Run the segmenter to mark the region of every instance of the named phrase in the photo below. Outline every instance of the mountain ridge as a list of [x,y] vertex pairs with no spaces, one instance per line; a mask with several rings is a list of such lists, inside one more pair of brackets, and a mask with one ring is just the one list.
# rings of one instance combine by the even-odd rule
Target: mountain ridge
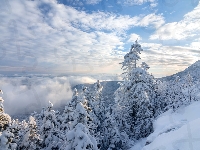
[[195,81],[199,80],[200,76],[200,60],[197,61],[191,65],[189,66],[184,70],[169,76],[164,77],[160,78],[158,78],[162,81],[166,81],[175,80],[176,76],[178,76],[182,79],[184,79],[185,76],[189,73],[193,79]]

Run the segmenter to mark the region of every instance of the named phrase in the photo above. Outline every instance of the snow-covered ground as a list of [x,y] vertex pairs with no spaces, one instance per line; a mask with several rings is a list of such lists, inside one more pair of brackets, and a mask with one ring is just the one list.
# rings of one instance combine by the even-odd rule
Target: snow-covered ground
[[160,115],[154,122],[154,132],[148,136],[148,137],[137,142],[134,147],[133,147],[129,150],[200,150],[200,111],[199,113],[200,107],[200,102],[193,102],[192,104],[186,107],[179,108],[177,112],[173,112],[170,110]]

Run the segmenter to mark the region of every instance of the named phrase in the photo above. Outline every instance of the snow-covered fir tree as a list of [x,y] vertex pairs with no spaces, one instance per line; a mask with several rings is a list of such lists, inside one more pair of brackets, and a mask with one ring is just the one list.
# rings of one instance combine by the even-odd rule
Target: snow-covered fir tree
[[16,150],[17,146],[17,145],[14,141],[13,143],[14,134],[11,132],[10,132],[9,128],[7,128],[1,133],[0,134],[0,150]]
[[153,130],[153,107],[152,100],[154,93],[154,80],[153,76],[146,71],[150,68],[149,67],[146,63],[142,63],[141,68],[136,65],[138,60],[140,59],[139,55],[142,50],[141,45],[136,41],[131,47],[130,52],[129,52],[124,56],[124,60],[122,63],[122,67],[124,71],[124,80],[123,82],[115,93],[116,107],[118,107],[117,109],[116,116],[121,118],[118,118],[119,122],[118,121],[119,129],[120,131],[124,131],[131,137],[137,139],[145,137],[150,134]]
[[177,76],[174,81],[170,81],[169,80],[168,85],[167,89],[168,88],[165,99],[166,104],[165,111],[171,109],[175,110],[174,111],[181,106],[186,105],[188,103],[187,100],[184,95],[182,89],[183,91],[183,87],[181,81],[180,83],[180,78],[181,77]]
[[66,150],[98,150],[97,145],[97,143],[94,137],[91,136],[89,131],[86,126],[81,123],[78,123],[73,130],[72,130],[68,132],[67,133],[66,137],[67,141],[66,142],[62,147],[61,149]]
[[93,105],[93,110],[95,114],[100,122],[101,124],[104,121],[106,112],[106,108],[104,99],[102,95],[103,86],[101,84],[99,80],[97,80],[97,81],[94,85],[94,93],[93,91],[94,97],[94,101],[92,105]]
[[[11,122],[11,118],[8,114],[4,113],[4,109],[3,102],[4,101],[2,97],[0,97],[0,150],[15,150],[17,147],[17,145],[14,140],[13,142],[14,136],[14,135],[11,131],[9,127]],[[3,94],[2,90],[0,90],[0,93]]]
[[115,150],[126,149],[130,148],[129,145],[129,139],[128,135],[124,132],[119,130],[117,124],[112,106],[110,105],[107,110],[107,112],[105,116],[105,118],[101,126],[101,134],[102,138],[101,143],[101,149],[104,150],[104,149],[109,150]]
[[[76,149],[78,150],[82,148],[83,149],[89,149],[93,150],[97,149],[97,143],[94,137],[96,128],[96,126],[93,122],[93,120],[89,113],[93,110],[88,106],[88,102],[83,94],[80,95],[82,96],[78,96],[78,92],[75,88],[74,93],[72,99],[65,107],[65,109],[62,115],[62,128],[66,134],[64,135],[66,140],[61,149],[71,150],[72,149]],[[88,141],[89,139],[92,140],[92,144],[91,141]],[[79,136],[79,132],[81,133]]]
[[69,102],[67,105],[66,105],[60,120],[61,120],[61,130],[63,130],[65,132],[69,130],[70,130],[70,126],[68,125],[72,124],[70,123],[74,121],[74,117],[75,113],[73,108],[70,104]]
[[38,132],[37,127],[35,120],[35,118],[31,116],[30,115],[28,125],[23,136],[21,143],[18,147],[19,149],[28,150],[37,150],[41,149],[40,145],[41,141],[39,134],[36,132]]
[[82,92],[79,97],[81,104],[83,104],[84,107],[87,112],[89,117],[88,124],[89,130],[93,136],[97,136],[99,134],[98,131],[100,124],[99,118],[98,117],[95,111],[97,106],[95,105],[97,104],[96,101],[98,99],[94,99],[99,97],[97,97],[97,92],[95,91],[95,87],[93,91],[85,86],[83,86],[82,91]]
[[[2,131],[6,128],[5,127],[9,125],[11,121],[11,117],[7,114],[4,112],[4,108],[3,103],[4,101],[2,97],[0,97],[0,131]],[[0,90],[0,93],[3,94],[2,90]]]
[[62,134],[60,134],[60,132],[59,128],[56,127],[56,120],[55,111],[52,109],[53,105],[50,101],[48,105],[48,106],[44,113],[43,123],[41,127],[40,128],[40,137],[42,140],[42,141],[41,145],[44,150],[57,149],[62,145],[62,137],[61,139]]
[[72,100],[70,101],[70,105],[75,109],[76,108],[76,104],[77,104],[79,100],[78,97],[78,93],[76,87],[73,92]]
[[197,94],[200,90],[198,86],[198,81],[196,84],[193,80],[193,78],[190,74],[189,72],[185,77],[184,79],[183,86],[183,91],[186,98],[187,98],[188,104],[194,101],[197,101],[198,99],[196,96]]
[[165,82],[161,82],[160,80],[156,80],[154,86],[155,84],[155,92],[153,98],[153,110],[154,116],[155,118],[164,112],[167,105],[167,104],[166,100],[165,100],[167,96],[166,94],[168,89],[166,88],[168,88],[168,84]]

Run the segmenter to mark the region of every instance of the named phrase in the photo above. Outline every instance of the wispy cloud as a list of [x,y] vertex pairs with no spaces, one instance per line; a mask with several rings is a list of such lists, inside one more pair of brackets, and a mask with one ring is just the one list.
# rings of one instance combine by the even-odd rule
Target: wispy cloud
[[87,4],[94,4],[92,5],[97,4],[103,0],[85,0]]
[[141,5],[148,2],[152,3],[156,3],[156,0],[124,0],[124,4],[129,5]]
[[99,67],[101,67],[101,72],[107,72],[112,68],[116,68],[113,70],[118,70],[120,60],[122,55],[121,51],[123,50],[127,36],[127,31],[132,28],[137,27],[144,27],[149,26],[156,29],[164,23],[164,18],[160,15],[153,14],[145,15],[141,15],[133,17],[126,15],[119,15],[111,13],[99,12],[87,13],[84,11],[79,11],[71,7],[59,3],[55,0],[30,1],[10,0],[11,1],[6,1],[0,14],[1,21],[0,24],[0,30],[1,34],[0,41],[2,43],[0,47],[3,50],[1,62],[1,68],[11,67],[11,70],[19,71],[23,70],[39,72],[55,72],[59,73],[68,72],[92,72],[90,73],[100,72]]
[[142,43],[143,49],[146,51],[143,51],[142,56],[143,60],[145,60],[148,64],[152,64],[149,66],[151,67],[150,71],[153,72],[156,77],[160,77],[170,75],[180,71],[182,71],[188,67],[190,65],[198,60],[200,56],[200,50],[198,49],[192,48],[188,46],[164,46],[163,44],[149,43]]
[[151,35],[150,38],[151,39],[171,40],[175,39],[176,40],[184,40],[192,38],[192,39],[199,38],[200,34],[199,35],[200,29],[200,16],[199,18],[200,10],[200,2],[192,11],[184,15],[183,19],[177,22],[172,22],[165,24],[156,31],[155,34]]

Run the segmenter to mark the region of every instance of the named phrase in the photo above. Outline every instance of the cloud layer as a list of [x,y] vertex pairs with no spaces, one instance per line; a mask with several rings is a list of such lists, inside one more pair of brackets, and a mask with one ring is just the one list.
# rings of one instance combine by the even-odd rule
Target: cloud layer
[[[3,36],[0,37],[1,47],[3,51],[1,55],[1,69],[6,69],[8,71],[31,71],[47,73],[49,72],[60,73],[66,72],[69,73],[92,73],[107,72],[113,68],[115,69],[120,68],[118,64],[122,58],[125,42],[128,40],[127,31],[134,27],[145,27],[149,26],[153,28],[159,28],[164,22],[164,18],[160,15],[155,14],[141,15],[133,17],[126,15],[119,15],[111,13],[99,12],[87,13],[84,11],[79,11],[71,7],[61,4],[54,0],[30,1],[12,0],[8,2],[5,0],[0,16],[1,20],[0,24],[1,26],[0,31]],[[97,68],[101,67],[101,71]]]
[[199,38],[200,26],[200,16],[199,18],[200,10],[200,4],[199,4],[190,12],[189,12],[183,16],[183,19],[177,22],[173,22],[167,23],[158,29],[154,34],[150,36],[150,39],[154,39],[169,40],[183,40],[187,39],[192,38],[192,39]]
[[33,76],[31,77],[0,77],[0,83],[1,87],[0,87],[3,91],[4,93],[2,96],[4,100],[4,106],[5,112],[11,115],[22,114],[29,113],[35,111],[39,111],[43,108],[41,107],[46,107],[49,101],[51,101],[54,105],[55,109],[60,107],[66,103],[67,103],[67,101],[71,99],[72,95],[72,87],[78,84],[89,83],[93,83],[97,81],[93,78],[85,76],[81,77],[82,76],[57,77],[41,77]]
[[[144,43],[144,50],[142,60],[148,62],[152,69],[154,76],[163,76],[185,68],[190,64],[198,59],[198,54],[200,38],[199,34],[199,17],[198,17],[200,5],[196,5],[195,9],[185,14],[181,20],[176,22],[167,22],[163,13],[157,13],[153,11],[148,12],[145,8],[132,15],[126,15],[122,13],[105,11],[89,11],[76,9],[70,5],[63,5],[63,1],[49,0],[22,1],[22,0],[2,1],[0,16],[0,32],[2,36],[0,36],[0,68],[1,72],[38,73],[47,73],[59,74],[63,73],[70,74],[82,74],[112,73],[117,74],[121,73],[121,67],[119,64],[123,59],[124,54],[129,50],[130,45],[138,38],[139,42]],[[115,7],[109,4],[116,3],[117,10],[119,5],[129,9],[131,5],[137,12],[136,5],[148,4],[157,5],[158,1],[154,0],[135,0],[117,1],[95,0],[87,1],[84,0],[76,2],[81,4],[94,5],[98,4],[107,7]],[[69,4],[75,2],[70,0],[64,1]],[[161,66],[165,66],[166,70],[160,70]],[[172,71],[166,72],[169,65]],[[176,61],[176,65],[172,65],[171,61]]]

